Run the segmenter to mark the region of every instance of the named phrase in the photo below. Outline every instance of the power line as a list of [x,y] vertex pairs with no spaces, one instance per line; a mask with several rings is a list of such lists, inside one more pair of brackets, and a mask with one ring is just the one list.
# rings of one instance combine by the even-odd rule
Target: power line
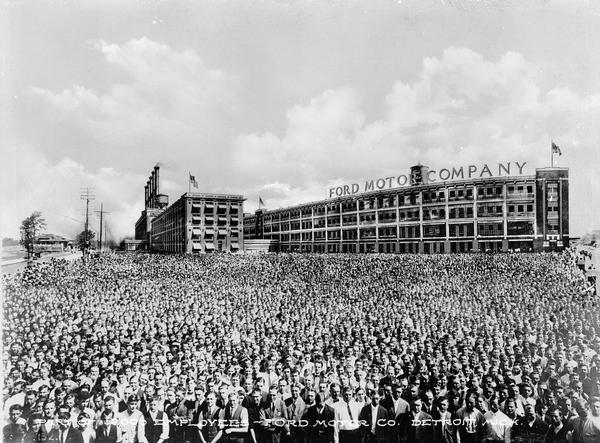
[[87,187],[82,189],[80,195],[80,199],[86,201],[86,214],[84,234],[84,256],[87,251],[89,245],[88,242],[88,238],[89,216],[89,202],[94,200],[95,198],[94,190]]
[[103,239],[103,215],[106,214],[110,214],[110,212],[106,211],[103,210],[103,203],[101,203],[101,207],[100,211],[95,211],[97,215],[100,219],[100,224],[99,235],[100,233],[99,242],[99,248],[100,252],[102,251]]
[[79,219],[76,219],[72,217],[62,214],[49,210],[45,208],[41,208],[42,211],[56,215],[62,217],[66,218],[74,222],[79,223],[83,223],[83,220]]

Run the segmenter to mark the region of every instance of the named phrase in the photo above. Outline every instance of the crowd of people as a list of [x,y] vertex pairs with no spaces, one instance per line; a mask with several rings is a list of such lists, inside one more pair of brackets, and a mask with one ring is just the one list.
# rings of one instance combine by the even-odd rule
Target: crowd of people
[[600,442],[600,309],[573,252],[555,254],[359,255],[355,254],[167,255],[133,254],[104,254],[85,263],[56,260],[32,265],[19,274],[4,277],[3,368],[3,438],[5,442],[116,443],[229,443]]

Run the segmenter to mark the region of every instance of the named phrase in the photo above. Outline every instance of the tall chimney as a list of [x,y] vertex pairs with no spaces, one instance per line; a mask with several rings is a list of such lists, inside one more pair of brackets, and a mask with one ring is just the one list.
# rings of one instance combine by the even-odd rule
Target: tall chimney
[[148,207],[148,182],[145,186],[145,207]]
[[152,208],[154,207],[154,198],[153,193],[154,185],[153,180],[154,178],[152,173],[149,179],[149,207]]
[[159,179],[159,167],[157,164],[154,168],[155,178],[156,182],[155,187],[156,195],[157,197],[159,193],[160,195],[160,191],[159,184],[160,184]]

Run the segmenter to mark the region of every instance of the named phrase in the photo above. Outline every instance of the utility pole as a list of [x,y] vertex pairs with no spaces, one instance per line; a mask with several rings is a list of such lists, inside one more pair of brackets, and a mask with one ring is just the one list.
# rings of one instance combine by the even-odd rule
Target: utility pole
[[81,190],[80,199],[85,200],[86,202],[86,216],[85,220],[84,239],[84,256],[87,251],[88,247],[88,240],[89,218],[89,202],[95,199],[94,191],[88,187]]
[[100,219],[99,240],[99,249],[100,253],[102,251],[103,243],[103,216],[104,214],[108,214],[111,212],[104,211],[103,208],[103,203],[101,203],[101,207],[100,211],[95,211],[97,215],[98,215]]

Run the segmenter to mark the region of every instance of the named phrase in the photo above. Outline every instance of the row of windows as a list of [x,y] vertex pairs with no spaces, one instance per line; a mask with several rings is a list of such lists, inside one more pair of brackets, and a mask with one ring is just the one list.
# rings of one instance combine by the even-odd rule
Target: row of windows
[[[360,214],[358,217],[356,213],[344,214],[341,215],[341,225],[351,225],[356,224],[357,220],[360,220],[360,224],[374,224],[376,221],[375,211]],[[484,203],[477,206],[477,213],[478,217],[499,217],[504,215],[503,203]],[[452,219],[473,218],[473,205],[450,206],[448,209],[448,218]],[[509,216],[522,215],[533,215],[533,203],[524,203],[522,204],[507,204],[507,211]],[[446,219],[446,211],[445,207],[423,207],[423,220]],[[321,217],[314,220],[314,228],[322,228],[326,226],[326,219],[328,226],[340,226],[340,215],[335,216]],[[420,220],[420,210],[417,208],[400,210],[398,214],[400,221],[415,221]],[[396,220],[396,210],[378,211],[378,217],[379,223],[394,223]],[[303,220],[302,222],[298,221],[291,222],[293,226],[292,230],[301,229],[311,229],[313,226],[313,220]],[[548,202],[548,209],[558,211],[558,202]]]
[[[326,204],[295,210],[282,212],[278,214],[270,214],[265,216],[265,221],[280,220],[285,220],[302,217],[307,217],[341,213],[377,209],[394,208],[398,206],[410,206],[442,202],[446,202],[446,188],[440,188],[404,194],[397,194],[375,197],[369,197]],[[504,186],[500,184],[491,184],[487,185],[479,185],[475,187],[478,199],[500,198],[504,196]],[[472,200],[474,193],[473,185],[448,189],[448,201]],[[507,185],[507,197],[518,197],[527,196],[533,199],[534,184],[514,185]]]
[[[313,221],[309,220],[300,222],[282,223],[280,228],[279,224],[265,225],[265,232],[294,230],[310,230],[314,228],[336,227],[340,226],[340,217],[327,217],[327,225],[325,216]],[[376,212],[369,212],[358,215],[354,214],[342,214],[341,219],[341,226],[355,226],[358,220],[360,226],[377,224]],[[484,204],[477,207],[477,216],[482,218],[489,217],[503,217],[503,204]],[[473,218],[473,205],[449,207],[448,219],[468,219]],[[507,206],[508,216],[512,217],[521,216],[533,217],[533,204],[512,204]],[[423,208],[423,221],[446,219],[446,211],[444,207]],[[419,209],[399,210],[399,222],[420,221]],[[378,214],[378,223],[383,224],[396,222],[396,211],[385,211]],[[558,206],[549,207],[548,211],[558,211]]]
[[[419,225],[411,225],[407,226],[399,226],[363,227],[356,229],[340,229],[298,233],[287,233],[281,235],[281,241],[288,241],[287,239],[307,241],[334,240],[353,240],[397,238],[421,238],[421,233]],[[475,223],[470,223],[448,224],[448,237],[471,237],[475,235]],[[507,224],[507,235],[533,235],[534,231],[533,221],[514,221]],[[504,236],[504,222],[493,222],[491,223],[477,223],[477,231],[479,236]],[[426,238],[446,238],[446,223],[437,224],[424,225],[422,236]]]

